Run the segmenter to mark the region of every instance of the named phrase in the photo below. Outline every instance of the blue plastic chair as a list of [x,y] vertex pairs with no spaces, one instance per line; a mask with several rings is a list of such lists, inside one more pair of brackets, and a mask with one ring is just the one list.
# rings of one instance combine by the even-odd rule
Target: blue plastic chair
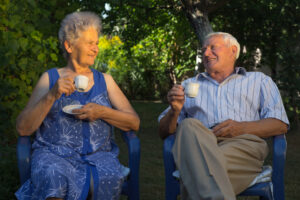
[[[127,180],[123,183],[122,188],[122,194],[128,196],[128,200],[139,200],[139,177],[140,155],[140,141],[136,135],[133,131],[123,132],[122,130],[122,137],[126,144],[127,144],[129,157],[128,158],[129,163],[130,173],[127,178]],[[30,136],[19,136],[17,146],[17,151],[18,167],[20,176],[20,180],[21,184],[27,181],[30,177],[30,172],[31,164],[30,160],[31,156],[31,143]]]
[[[272,175],[272,181],[260,183],[258,183],[248,188],[237,196],[259,196],[261,200],[285,200],[284,189],[284,169],[287,145],[286,142],[285,134],[281,134],[273,137],[273,150],[272,166],[273,170]],[[178,195],[180,195],[180,184],[178,180],[174,177],[172,173],[176,170],[174,159],[172,153],[172,147],[174,143],[175,139],[175,135],[169,135],[164,141],[163,149],[163,153],[165,172],[165,189],[166,187],[165,196],[166,200],[176,200]],[[272,190],[272,184],[273,186],[273,193]]]

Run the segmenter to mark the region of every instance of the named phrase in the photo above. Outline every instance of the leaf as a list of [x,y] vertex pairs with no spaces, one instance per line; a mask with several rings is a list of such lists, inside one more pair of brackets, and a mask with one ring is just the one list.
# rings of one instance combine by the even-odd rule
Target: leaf
[[15,40],[11,41],[10,42],[10,49],[12,53],[16,53],[18,51],[19,45],[17,41]]
[[25,71],[26,69],[27,64],[28,66],[28,59],[26,58],[21,58],[18,63],[18,65],[19,65],[21,69]]
[[38,31],[33,31],[31,34],[31,38],[39,42],[41,42],[42,34]]
[[56,62],[57,61],[58,61],[57,55],[53,53],[51,53],[50,56],[52,60]]
[[23,37],[19,39],[19,43],[22,49],[22,50],[26,50],[26,49],[28,45],[28,39]]
[[40,53],[37,57],[38,60],[42,62],[44,62],[46,59],[46,55],[44,53]]
[[27,1],[32,7],[36,7],[36,4],[34,0],[27,0]]

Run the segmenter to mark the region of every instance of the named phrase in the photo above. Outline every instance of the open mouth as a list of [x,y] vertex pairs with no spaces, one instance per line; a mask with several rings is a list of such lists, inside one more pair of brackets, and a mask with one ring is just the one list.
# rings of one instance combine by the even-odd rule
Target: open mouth
[[217,59],[215,58],[207,58],[205,59],[206,63],[212,62],[213,61]]

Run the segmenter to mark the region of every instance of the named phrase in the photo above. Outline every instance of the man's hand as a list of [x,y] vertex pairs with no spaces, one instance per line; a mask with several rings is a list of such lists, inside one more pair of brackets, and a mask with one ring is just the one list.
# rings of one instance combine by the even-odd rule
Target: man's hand
[[167,95],[167,99],[170,105],[172,110],[175,112],[179,113],[181,110],[185,101],[184,90],[183,86],[175,84],[168,93]]
[[229,119],[215,126],[212,130],[214,134],[218,137],[234,137],[239,135],[244,134],[244,129],[243,122],[239,122]]

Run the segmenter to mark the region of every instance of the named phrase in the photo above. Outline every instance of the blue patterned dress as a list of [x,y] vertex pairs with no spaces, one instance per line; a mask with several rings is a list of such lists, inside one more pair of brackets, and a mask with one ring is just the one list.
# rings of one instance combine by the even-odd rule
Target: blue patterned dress
[[[93,69],[94,85],[88,92],[75,92],[69,96],[62,95],[60,99],[56,100],[44,121],[36,133],[36,137],[32,146],[33,150],[31,165],[31,179],[24,183],[16,193],[17,199],[27,199],[38,200],[45,199],[49,197],[57,197],[71,200],[86,199],[89,191],[91,175],[93,177],[94,187],[94,199],[107,200],[114,199],[118,199],[121,191],[121,187],[125,177],[122,172],[123,166],[119,163],[118,158],[119,150],[112,138],[112,126],[101,119],[91,122],[77,119],[72,115],[67,114],[62,111],[63,106],[79,104],[84,105],[91,102],[99,104],[104,106],[111,107],[103,74]],[[59,77],[57,69],[52,69],[48,71],[50,82],[50,88],[52,88]]]

